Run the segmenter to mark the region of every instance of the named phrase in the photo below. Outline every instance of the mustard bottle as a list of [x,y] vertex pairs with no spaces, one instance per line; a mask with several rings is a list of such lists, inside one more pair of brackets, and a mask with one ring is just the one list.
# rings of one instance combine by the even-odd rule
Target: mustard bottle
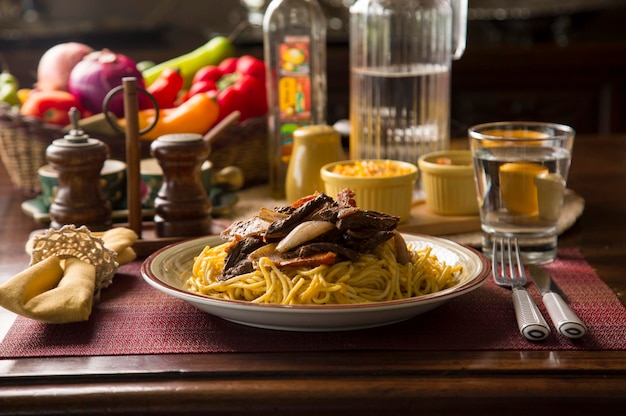
[[345,160],[346,156],[341,144],[340,134],[333,128],[327,125],[311,125],[296,129],[293,134],[293,148],[287,171],[285,183],[286,195],[288,202],[292,202],[302,197],[312,194],[317,191],[324,192],[324,184],[321,178],[320,169],[326,164],[337,161]]

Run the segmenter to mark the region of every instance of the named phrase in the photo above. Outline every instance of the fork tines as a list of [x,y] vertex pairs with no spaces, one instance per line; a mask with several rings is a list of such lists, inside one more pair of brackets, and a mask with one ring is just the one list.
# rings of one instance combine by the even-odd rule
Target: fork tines
[[[521,257],[517,238],[511,237],[493,237],[493,243],[492,254],[493,258],[492,265],[492,271],[496,283],[509,285],[507,283],[498,281],[499,278],[507,279],[521,279],[524,285],[526,278],[523,264]],[[507,265],[508,267],[508,278],[507,275]],[[500,270],[497,269],[500,265]]]

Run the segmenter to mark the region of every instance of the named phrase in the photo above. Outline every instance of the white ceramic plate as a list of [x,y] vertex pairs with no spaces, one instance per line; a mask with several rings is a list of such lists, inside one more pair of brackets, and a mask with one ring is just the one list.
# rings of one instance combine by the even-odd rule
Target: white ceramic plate
[[234,301],[211,298],[187,291],[183,287],[186,280],[191,274],[194,257],[198,255],[206,245],[216,245],[223,241],[216,236],[198,238],[171,245],[156,252],[146,259],[142,266],[142,275],[148,284],[163,292],[186,301],[203,311],[230,321],[250,326],[272,329],[295,331],[331,331],[359,329],[386,325],[402,321],[431,310],[456,297],[466,294],[482,285],[490,273],[489,260],[479,252],[448,240],[432,237],[403,234],[404,238],[418,247],[423,246],[433,246],[433,252],[440,260],[452,265],[460,263],[463,267],[461,282],[454,287],[432,294],[408,299],[353,305],[317,305],[319,306],[256,304],[244,301]]

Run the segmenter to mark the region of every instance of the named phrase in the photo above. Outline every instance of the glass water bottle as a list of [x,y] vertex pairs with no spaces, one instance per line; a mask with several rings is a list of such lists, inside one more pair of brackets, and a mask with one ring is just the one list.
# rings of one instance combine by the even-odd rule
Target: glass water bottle
[[465,47],[467,0],[358,0],[350,9],[350,118],[351,125],[350,154],[352,159],[395,159],[417,164],[418,157],[427,152],[443,150],[449,146],[450,102],[450,76],[451,60],[460,58]]

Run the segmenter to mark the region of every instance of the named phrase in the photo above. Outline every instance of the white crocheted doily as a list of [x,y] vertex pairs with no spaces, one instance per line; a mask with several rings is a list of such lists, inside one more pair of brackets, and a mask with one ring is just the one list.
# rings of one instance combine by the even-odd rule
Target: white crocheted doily
[[50,229],[39,235],[33,237],[30,265],[33,265],[51,256],[62,258],[74,257],[94,266],[96,270],[95,299],[99,298],[101,289],[110,285],[119,265],[116,260],[117,253],[105,247],[102,239],[91,234],[87,227],[83,226],[78,228],[74,225],[66,225],[57,230]]

